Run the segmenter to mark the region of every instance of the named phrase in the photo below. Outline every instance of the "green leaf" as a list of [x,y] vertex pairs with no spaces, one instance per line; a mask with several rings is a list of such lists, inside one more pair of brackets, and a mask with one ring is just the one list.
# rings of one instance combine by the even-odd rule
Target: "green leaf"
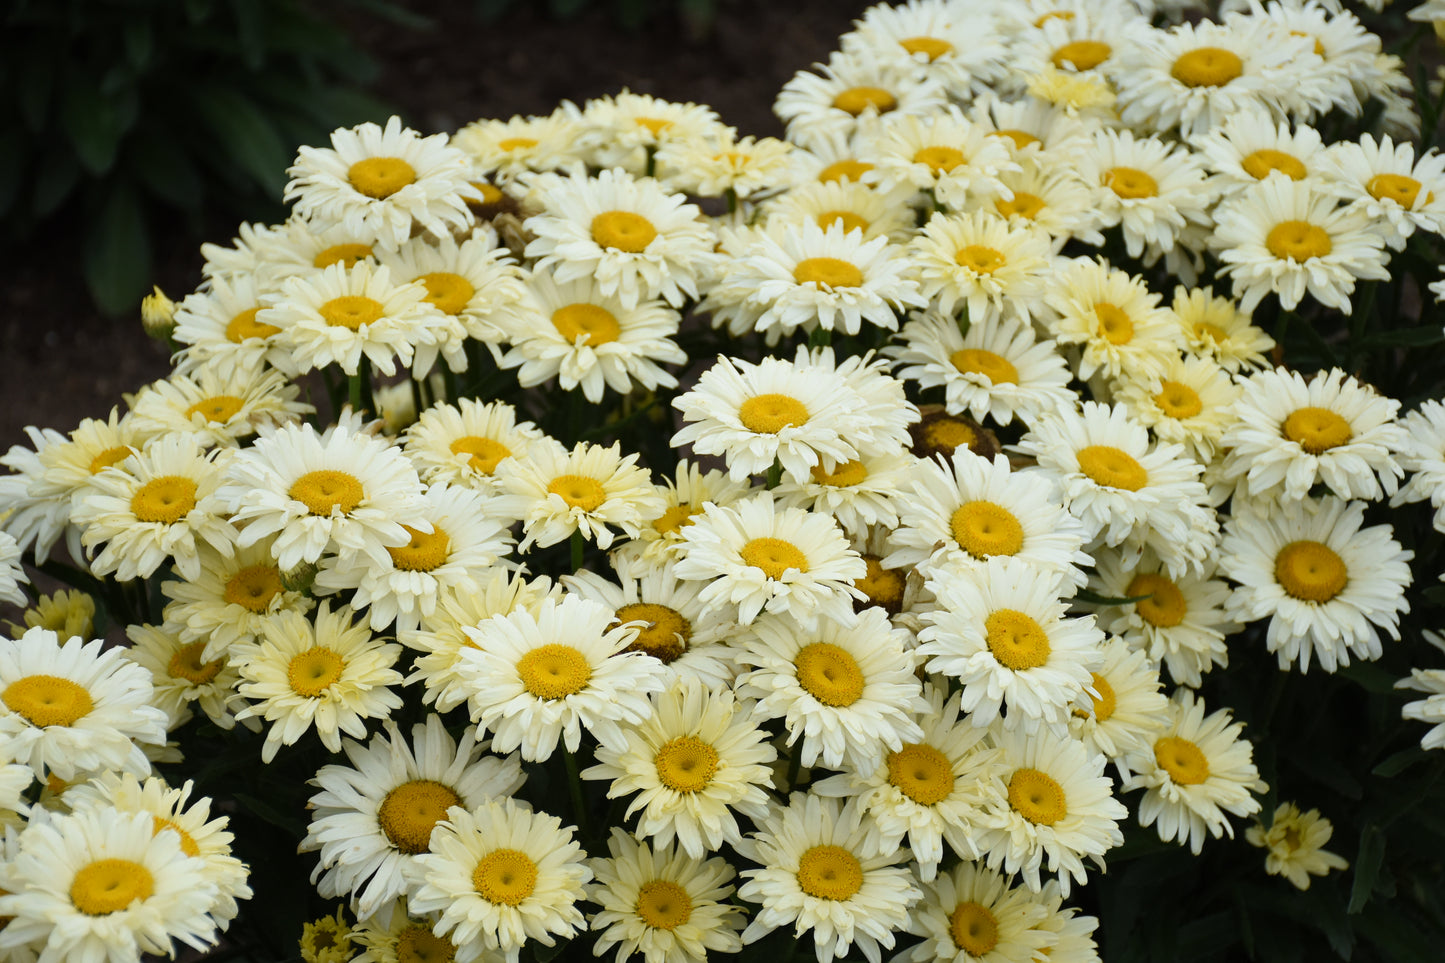
[[587,4],[589,0],[549,0],[548,7],[552,17],[560,19],[569,18],[579,13]]
[[75,187],[81,173],[74,154],[68,151],[51,149],[40,159],[31,193],[30,203],[32,213],[38,218],[44,218],[51,214],[68,198]]
[[234,799],[264,821],[294,834],[299,837],[305,834],[300,817],[286,814],[261,798],[247,793],[235,792]]
[[1385,844],[1385,834],[1378,826],[1371,824],[1366,827],[1362,834],[1359,849],[1354,862],[1353,881],[1347,911],[1350,915],[1359,913],[1369,901],[1384,858]]
[[127,61],[137,72],[142,72],[150,62],[154,47],[151,22],[143,18],[127,19],[122,29],[122,39]]
[[1395,683],[1398,677],[1390,672],[1371,663],[1358,662],[1341,668],[1335,674],[1356,683],[1369,692],[1377,694],[1391,693],[1395,691]]
[[1387,778],[1395,776],[1419,762],[1424,761],[1430,757],[1430,753],[1417,747],[1400,751],[1388,757],[1372,769],[1372,775]]
[[180,142],[156,136],[140,135],[129,145],[126,154],[126,169],[151,194],[172,205],[187,210],[196,208],[201,204],[204,194],[203,180],[186,154]]
[[132,185],[121,181],[112,184],[98,215],[89,226],[84,246],[84,277],[92,298],[104,313],[114,316],[138,310],[140,298],[144,295],[150,268],[150,246],[144,215]]
[[475,8],[477,17],[485,22],[500,19],[514,4],[516,0],[477,0]]
[[286,169],[295,154],[281,140],[270,120],[250,98],[234,90],[217,86],[208,86],[195,92],[192,97],[202,121],[218,142],[214,149],[222,152],[269,196],[280,196],[286,182]]
[[81,165],[90,173],[98,175],[108,172],[113,166],[124,130],[124,118],[117,104],[102,96],[93,78],[86,75],[71,74],[62,86],[60,106],[60,124],[76,152]]
[[1406,347],[1419,347],[1445,343],[1445,327],[1434,325],[1427,325],[1379,333],[1365,337],[1360,344],[1365,348]]
[[1079,600],[1090,604],[1107,605],[1119,605],[1132,604],[1152,597],[1152,593],[1129,597],[1112,597],[1100,595],[1087,589],[1079,589],[1075,597]]
[[266,48],[264,40],[264,21],[267,11],[254,0],[231,0],[230,5],[236,28],[236,39],[241,55],[241,61],[248,69],[257,70],[264,65],[266,58]]

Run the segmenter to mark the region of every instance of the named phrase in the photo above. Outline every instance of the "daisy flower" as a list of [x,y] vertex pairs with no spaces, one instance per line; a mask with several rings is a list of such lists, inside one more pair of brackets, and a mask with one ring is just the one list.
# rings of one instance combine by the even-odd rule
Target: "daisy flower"
[[418,855],[407,870],[413,893],[408,911],[422,914],[441,911],[432,933],[452,941],[461,960],[475,960],[490,952],[512,963],[516,963],[523,943],[534,940],[549,947],[585,928],[584,917],[577,904],[585,898],[585,884],[593,877],[582,850],[573,837],[573,827],[563,827],[558,817],[535,812],[509,798],[482,804],[470,811],[453,806],[431,836],[431,852]]
[[1417,229],[1434,234],[1445,234],[1445,156],[1428,152],[1417,160],[1411,143],[1394,144],[1387,135],[1377,143],[1368,133],[1358,143],[1344,142],[1333,145],[1325,154],[1323,165],[1332,182],[1330,189],[1368,217],[1371,223],[1383,232],[1387,247],[1397,251],[1404,249],[1408,239]]
[[199,545],[205,544],[223,555],[231,552],[237,533],[222,514],[218,496],[224,460],[202,450],[193,435],[172,434],[161,437],[117,466],[107,467],[92,478],[88,492],[78,496],[71,516],[75,524],[83,527],[82,542],[90,554],[100,544],[105,547],[90,561],[90,571],[97,576],[113,573],[122,581],[149,577],[169,559],[183,577],[194,578],[200,573]]
[[177,358],[177,373],[189,372],[193,367],[212,364],[218,367],[250,368],[263,363],[286,373],[295,371],[290,351],[279,343],[280,328],[258,321],[258,313],[265,308],[261,296],[272,293],[251,274],[211,277],[209,288],[188,294],[177,307],[171,339],[183,347]]
[[551,270],[559,284],[590,277],[601,295],[617,297],[626,310],[644,300],[660,298],[675,308],[699,296],[699,285],[712,270],[714,238],[696,206],[685,202],[683,195],[665,192],[654,180],[637,180],[622,171],[608,169],[593,178],[574,177],[539,180],[534,185],[543,212],[527,218],[524,225],[534,238],[525,249],[526,258],[538,258],[534,271]]
[[1275,346],[1274,340],[1261,329],[1252,325],[1250,313],[1240,311],[1232,299],[1214,295],[1212,288],[1189,288],[1182,285],[1176,287],[1171,307],[1184,336],[1186,352],[1213,360],[1232,375],[1248,369],[1263,367],[1268,363],[1267,355]]
[[776,808],[738,850],[761,867],[742,872],[746,881],[737,892],[741,899],[761,905],[741,938],[748,945],[780,926],[793,925],[795,939],[811,930],[818,963],[844,957],[855,944],[872,963],[881,959],[880,947],[890,949],[895,945],[895,932],[906,929],[911,905],[922,896],[907,870],[896,865],[903,853],[876,854],[865,848],[866,831],[860,810],[851,802],[843,804],[809,794],[794,793],[786,807]]
[[1391,498],[1391,507],[1411,502],[1430,501],[1434,509],[1433,525],[1437,531],[1445,532],[1445,403],[1435,400],[1426,400],[1418,409],[1407,414],[1399,423],[1406,436],[1399,449],[1399,463],[1408,474],[1408,480]]
[[846,771],[811,785],[809,791],[825,797],[852,797],[868,820],[867,849],[877,852],[897,852],[905,837],[925,884],[933,881],[944,858],[944,841],[955,854],[968,859],[978,855],[973,840],[979,814],[988,802],[1002,799],[1003,785],[996,772],[1001,754],[988,743],[987,730],[960,720],[960,692],[948,696],[946,689],[927,684],[923,690],[929,709],[920,715],[922,737],[890,752],[873,766],[848,765]]
[[532,447],[525,462],[514,459],[499,465],[498,475],[502,492],[489,503],[489,510],[498,517],[522,519],[524,537],[518,549],[525,552],[534,544],[544,547],[558,543],[576,531],[606,550],[616,537],[611,525],[621,529],[629,538],[636,534],[644,519],[660,513],[663,504],[652,485],[649,471],[636,465],[638,454],[622,456],[619,443],[607,448],[582,442],[569,452],[556,442]]
[[1044,906],[1048,914],[1035,928],[1041,931],[1054,940],[1048,955],[1050,959],[1062,963],[1102,963],[1096,943],[1092,937],[1099,925],[1099,920],[1092,916],[1079,914],[1078,909],[1063,906],[1061,890],[1057,883],[1051,880],[1046,882],[1038,897],[1040,904]]
[[366,719],[387,718],[403,701],[388,687],[401,685],[402,677],[393,667],[401,653],[401,647],[374,637],[365,622],[352,622],[353,611],[343,605],[332,612],[329,601],[322,601],[312,622],[296,611],[282,610],[269,616],[256,642],[235,644],[228,655],[242,678],[238,692],[252,703],[235,716],[239,722],[256,716],[270,724],[262,751],[262,762],[269,763],[282,745],[294,745],[312,727],[330,752],[341,752],[343,732],[357,739],[366,737]]
[[1243,392],[1234,408],[1235,422],[1224,434],[1221,445],[1228,450],[1223,467],[1223,478],[1251,497],[1279,497],[1292,501],[1304,498],[1314,485],[1321,482],[1339,497],[1375,500],[1394,492],[1404,471],[1395,457],[1407,443],[1406,430],[1394,421],[1400,403],[1336,369],[1317,373],[1308,380],[1298,372],[1274,367],[1257,373],[1242,382]]
[[1400,615],[1411,608],[1405,590],[1413,580],[1408,563],[1415,554],[1400,547],[1389,525],[1363,527],[1365,504],[1326,496],[1321,499],[1239,504],[1227,525],[1221,547],[1221,569],[1239,583],[1227,601],[1228,615],[1241,623],[1269,617],[1266,650],[1277,654],[1281,671],[1298,662],[1299,671],[1307,672],[1313,656],[1327,673],[1349,664],[1351,656],[1373,661],[1382,655],[1379,628],[1398,641]]
[[581,114],[585,129],[581,136],[582,143],[590,153],[589,162],[599,168],[626,168],[640,175],[646,165],[646,158],[667,144],[714,139],[728,130],[715,111],[703,104],[674,102],[624,89],[620,94],[589,100]]
[[850,31],[838,38],[843,51],[860,51],[879,60],[911,61],[920,75],[941,81],[950,97],[966,102],[981,87],[1001,74],[1007,54],[991,18],[959,6],[939,3],[910,3],[898,6],[878,4],[868,8]]
[[1008,192],[1009,200],[1001,196],[993,202],[992,209],[1012,225],[1035,228],[1050,237],[1052,251],[1057,254],[1071,238],[1102,246],[1103,236],[1097,231],[1092,189],[1072,167],[1041,158],[1026,158],[1021,161],[1021,171],[1001,174],[1001,182]]
[[349,933],[350,946],[359,947],[361,951],[351,958],[350,963],[410,963],[414,961],[440,961],[455,960],[459,947],[449,939],[437,936],[432,930],[434,922],[432,913],[422,920],[401,912],[393,913],[389,925],[383,925],[384,921],[380,916],[360,921]]
[[309,425],[293,425],[262,434],[252,446],[236,453],[227,464],[223,483],[216,498],[233,513],[232,520],[241,530],[236,542],[243,548],[273,536],[272,553],[283,572],[303,562],[314,563],[328,550],[351,554],[360,552],[383,566],[389,560],[388,548],[406,545],[411,540],[405,526],[428,530],[420,504],[420,483],[414,468],[402,453],[383,440],[357,431],[357,418],[349,415],[320,435]]
[[1325,114],[1336,107],[1352,117],[1359,117],[1362,106],[1377,78],[1376,56],[1381,52],[1381,39],[1367,30],[1353,13],[1339,8],[1337,3],[1328,11],[1325,4],[1288,0],[1263,6],[1257,4],[1238,19],[1244,22],[1257,21],[1275,27],[1276,33],[1302,38],[1310,43],[1285,66],[1289,79],[1309,92],[1304,105],[1295,105],[1291,111],[1304,119],[1313,114]]
[[1162,694],[1158,668],[1143,652],[1133,649],[1122,639],[1112,636],[1102,646],[1103,662],[1092,674],[1092,680],[1068,720],[1069,732],[1093,752],[1103,754],[1121,768],[1124,756],[1131,750],[1151,744],[1167,712],[1167,697]]
[[1242,737],[1243,724],[1234,721],[1227,708],[1205,716],[1205,703],[1183,688],[1171,699],[1168,724],[1150,747],[1137,749],[1126,756],[1125,764],[1134,774],[1124,782],[1123,791],[1146,788],[1138,810],[1140,826],[1157,825],[1158,836],[1165,842],[1188,843],[1193,853],[1200,854],[1206,836],[1233,838],[1233,827],[1225,813],[1244,817],[1260,811],[1260,801],[1254,796],[1268,791],[1253,761],[1253,745]]
[[512,796],[525,780],[518,758],[487,755],[470,727],[458,743],[448,734],[440,716],[433,713],[412,728],[409,742],[391,720],[365,744],[347,739],[342,744],[350,765],[325,764],[309,783],[321,790],[309,799],[310,824],[298,852],[319,851],[319,861],[311,880],[324,898],[351,897],[351,908],[361,920],[372,916],[409,891],[405,868],[430,850],[432,831],[454,805],[470,810],[490,800]]
[[393,116],[383,128],[371,122],[332,132],[330,149],[301,146],[295,164],[287,171],[291,179],[286,188],[285,200],[295,201],[294,212],[322,229],[338,224],[356,236],[375,240],[384,247],[397,248],[411,236],[414,223],[440,236],[471,223],[464,198],[471,193],[466,177],[470,165],[464,152],[447,146],[447,134],[423,137]]
[[838,768],[846,762],[870,770],[884,752],[901,750],[905,742],[919,741],[923,733],[914,719],[928,709],[914,672],[915,660],[904,648],[906,633],[891,626],[883,610],[870,606],[859,613],[854,626],[846,628],[824,621],[814,631],[800,631],[797,623],[785,617],[766,616],[751,624],[749,633],[739,639],[738,663],[752,669],[739,676],[736,689],[740,695],[758,699],[754,713],[762,719],[783,718],[788,746],[801,742],[797,750],[803,765]]
[[1092,148],[1083,153],[1080,174],[1093,186],[1101,228],[1121,226],[1128,255],[1139,258],[1146,250],[1165,252],[1172,250],[1186,228],[1206,228],[1211,224],[1208,213],[1212,198],[1202,164],[1186,149],[1172,146],[1161,138],[1147,137],[1135,138],[1131,131],[1102,130],[1094,132]]
[[1090,128],[1113,123],[1117,117],[1115,89],[1107,79],[1093,72],[1076,72],[1072,70],[1062,70],[1049,64],[1042,70],[1024,78],[1025,91],[1030,98],[1049,105]]
[[510,752],[520,747],[523,760],[540,762],[550,758],[561,740],[569,754],[578,751],[583,726],[600,740],[614,745],[621,740],[618,724],[638,724],[653,712],[648,696],[665,685],[661,663],[640,651],[626,651],[636,637],[636,629],[617,625],[610,610],[600,603],[564,594],[560,601],[545,598],[532,609],[517,608],[462,629],[477,646],[460,652],[456,672],[470,694],[469,705],[473,722],[493,733],[493,752]]
[[765,225],[771,234],[776,226],[812,222],[826,231],[838,224],[846,232],[861,231],[865,241],[884,236],[896,241],[904,240],[911,232],[914,218],[911,210],[890,200],[861,181],[840,179],[835,181],[806,183],[794,187],[761,205],[760,210]]
[[890,527],[897,524],[896,500],[915,460],[911,454],[901,449],[890,455],[870,454],[839,464],[830,472],[814,465],[808,477],[800,479],[788,475],[772,492],[781,507],[801,508],[832,517],[847,535],[866,533],[869,526],[882,524]]
[[1088,857],[1102,870],[1104,853],[1124,842],[1118,823],[1129,811],[1112,796],[1112,781],[1105,775],[1106,757],[1090,752],[1083,744],[1046,726],[1033,733],[1021,728],[994,727],[994,738],[1003,753],[1002,772],[1006,787],[1006,804],[986,811],[977,842],[988,868],[1011,874],[1019,871],[1030,891],[1041,891],[1040,869],[1055,873],[1062,893],[1067,896],[1073,882],[1084,883],[1087,876],[1082,857]]
[[416,422],[403,435],[403,451],[415,466],[424,484],[466,485],[486,494],[495,494],[501,487],[495,470],[507,458],[526,458],[527,449],[545,435],[530,421],[517,422],[516,408],[501,402],[484,403],[464,396],[454,404],[440,403],[420,413]]
[[1042,231],[1028,226],[1016,225],[981,208],[970,213],[947,215],[936,212],[910,243],[910,274],[917,279],[921,293],[939,313],[951,317],[960,303],[966,308],[966,317],[971,324],[1006,317],[1026,322],[1042,309],[1046,277],[1054,265],[1050,245]]
[[82,774],[114,769],[148,774],[150,768],[143,747],[165,745],[166,712],[152,704],[153,690],[149,671],[125,658],[121,648],[104,649],[104,642],[71,638],[62,643],[52,631],[32,627],[17,640],[0,639],[0,729],[10,761],[27,764],[41,777],[49,773],[68,781]]
[[1333,826],[1316,808],[1302,813],[1296,803],[1286,802],[1277,806],[1268,828],[1258,821],[1246,830],[1245,838],[1251,845],[1266,849],[1265,867],[1268,874],[1285,876],[1297,889],[1308,890],[1311,876],[1324,876],[1335,870],[1348,869],[1349,863],[1337,854],[1323,848],[1333,835]]
[[733,891],[734,869],[718,856],[706,860],[681,854],[671,843],[656,846],[631,838],[624,830],[613,826],[608,842],[609,857],[591,860],[595,882],[588,887],[589,899],[602,908],[591,917],[590,928],[599,932],[593,954],[601,956],[617,946],[616,963],[621,963],[640,952],[644,963],[705,963],[709,952],[738,953],[741,949],[742,908],[727,902]]
[[832,138],[845,138],[861,127],[876,124],[879,115],[894,113],[922,116],[935,112],[946,104],[946,95],[942,83],[936,79],[919,77],[915,66],[912,62],[889,61],[860,52],[850,54],[835,51],[826,64],[815,64],[816,73],[801,70],[784,84],[774,104],[774,112],[786,125],[787,140],[810,149]]
[[959,109],[951,105],[924,115],[893,114],[872,132],[866,157],[874,166],[862,178],[884,194],[930,192],[935,204],[957,212],[1005,193],[998,179],[1002,172],[1016,169],[1008,146],[965,118]]
[[1320,133],[1311,126],[1300,125],[1292,131],[1290,125],[1263,109],[1246,109],[1225,118],[1222,124],[1192,139],[1192,144],[1205,164],[1228,191],[1242,189],[1277,173],[1295,181],[1324,176],[1326,156]]
[[664,559],[676,559],[684,546],[683,532],[703,510],[708,501],[726,508],[748,493],[749,487],[744,481],[735,481],[722,472],[715,470],[704,471],[701,466],[683,459],[677,463],[675,477],[663,477],[664,486],[657,487],[665,506],[661,513],[639,529],[637,535],[614,551],[614,565],[621,571],[640,564],[649,568]]
[[[53,593],[38,596],[33,606],[25,609],[21,616],[21,624],[5,622],[13,637],[17,638],[28,629],[37,627],[53,631],[62,639],[77,637],[87,638],[92,635],[96,611],[95,598],[78,589],[60,589]],[[0,532],[0,542],[8,541],[13,544],[14,540]],[[12,548],[14,563],[18,565],[19,551]],[[24,604],[28,600],[23,599],[16,604]]]
[[227,361],[197,365],[187,374],[177,374],[149,385],[136,395],[130,416],[137,431],[150,436],[172,432],[193,434],[203,447],[236,447],[241,439],[253,435],[262,427],[273,428],[299,421],[314,410],[313,406],[296,400],[301,388],[289,382],[281,372],[263,368],[258,361],[248,365]]
[[696,139],[666,142],[657,151],[656,162],[662,178],[671,190],[698,197],[721,197],[728,195],[739,201],[787,187],[791,183],[793,167],[790,155],[796,148],[788,142],[772,138],[737,137],[729,132],[714,139]]
[[959,450],[966,450],[980,457],[990,459],[999,453],[1001,448],[996,434],[965,414],[951,415],[941,405],[924,405],[920,410],[921,419],[909,427],[910,450],[918,459],[927,460],[938,458],[951,459]]
[[1175,356],[1161,375],[1134,379],[1126,378],[1115,383],[1113,395],[1127,409],[1134,420],[1150,429],[1158,440],[1183,445],[1198,462],[1206,465],[1211,461],[1224,433],[1235,421],[1234,404],[1243,390],[1222,367],[1209,358]]
[[234,712],[245,704],[236,691],[239,676],[234,666],[228,665],[224,654],[205,660],[206,639],[184,642],[180,625],[168,622],[160,626],[137,624],[126,626],[126,635],[132,644],[122,650],[127,659],[146,668],[152,677],[153,704],[162,709],[168,717],[167,730],[172,732],[192,717],[191,705],[196,704],[214,725],[228,730],[234,727]]
[[333,916],[323,916],[303,924],[302,935],[298,942],[302,963],[346,963],[351,951],[351,926],[344,918],[343,907],[338,906]]
[[473,174],[494,175],[508,181],[527,171],[549,171],[581,167],[573,145],[584,127],[579,118],[570,115],[564,108],[545,116],[514,116],[505,120],[481,119],[467,125],[451,136],[450,145],[466,153],[471,160]]
[[1045,298],[1056,317],[1048,322],[1049,332],[1059,345],[1080,345],[1076,367],[1080,378],[1087,381],[1098,371],[1108,377],[1162,375],[1169,360],[1183,347],[1183,336],[1169,310],[1159,306],[1160,297],[1150,291],[1143,279],[1109,266],[1105,261],[1080,258],[1063,267]]
[[[1398,680],[1394,688],[1414,690],[1425,693],[1425,697],[1406,703],[1401,710],[1402,718],[1422,722],[1432,727],[1421,739],[1421,747],[1426,750],[1445,747],[1445,670],[1412,668],[1410,677]],[[1439,647],[1438,635],[1426,631],[1424,638]]]
[[[0,459],[0,465],[8,469],[8,473],[0,476],[0,516],[5,530],[23,550],[33,549],[37,564],[43,563],[56,543],[64,536],[67,551],[72,559],[83,558],[79,527],[70,524],[72,493],[69,488],[55,488],[42,482],[46,469],[41,458],[50,447],[68,444],[67,437],[56,430],[26,426],[25,431],[34,448],[15,443]],[[103,467],[124,460],[131,452],[112,451]]]
[[759,821],[769,814],[769,797],[764,789],[773,787],[772,765],[778,756],[767,732],[756,725],[752,700],[738,699],[727,689],[710,688],[695,680],[688,680],[654,696],[651,715],[621,731],[618,741],[603,741],[596,751],[597,764],[581,773],[584,779],[609,780],[608,798],[621,798],[636,792],[623,817],[640,812],[636,833],[660,847],[676,844],[695,861],[727,844],[736,846],[743,838],[735,812]]
[[902,963],[1017,963],[1035,960],[1046,954],[1053,960],[1054,935],[1039,927],[1050,914],[1038,895],[1022,887],[1014,888],[1009,878],[974,862],[961,862],[949,872],[924,883],[922,900],[915,906],[906,930],[924,940],[895,959]]
[[1234,296],[1240,298],[1242,310],[1251,311],[1269,292],[1277,294],[1283,310],[1295,310],[1307,292],[1320,302],[1350,315],[1351,297],[1356,281],[1388,279],[1384,242],[1362,210],[1342,206],[1314,182],[1271,177],[1224,199],[1215,211],[1215,230],[1210,242],[1223,263],[1218,273],[1231,276]]
[[7,602],[18,607],[25,607],[28,600],[25,591],[20,587],[28,581],[21,563],[21,551],[15,539],[7,533],[0,531],[0,602]]
[[499,363],[502,369],[518,368],[518,383],[527,388],[556,379],[564,392],[580,388],[590,403],[601,403],[605,386],[622,395],[637,388],[677,387],[677,378],[658,364],[681,365],[689,359],[672,339],[679,330],[680,315],[659,300],[645,300],[628,309],[618,297],[602,295],[590,277],[560,284],[546,271],[532,275],[529,286],[534,307],[529,313],[518,313],[504,326],[503,337],[510,347]]
[[772,614],[788,614],[805,627],[814,627],[820,618],[840,624],[852,624],[852,600],[859,595],[850,582],[865,575],[864,562],[849,546],[833,519],[800,510],[776,506],[770,493],[762,492],[724,508],[711,503],[682,532],[684,547],[675,571],[679,578],[708,582],[699,598],[707,605],[722,603],[737,607],[739,622],[750,625],[765,608]]

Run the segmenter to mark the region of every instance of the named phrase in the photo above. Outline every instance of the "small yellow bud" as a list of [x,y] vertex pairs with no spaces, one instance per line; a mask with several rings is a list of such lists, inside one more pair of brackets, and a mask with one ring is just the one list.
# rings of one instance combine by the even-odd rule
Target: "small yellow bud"
[[178,306],[157,286],[153,286],[153,293],[142,300],[141,307],[141,316],[144,329],[149,336],[160,341],[167,341],[175,327],[174,315]]

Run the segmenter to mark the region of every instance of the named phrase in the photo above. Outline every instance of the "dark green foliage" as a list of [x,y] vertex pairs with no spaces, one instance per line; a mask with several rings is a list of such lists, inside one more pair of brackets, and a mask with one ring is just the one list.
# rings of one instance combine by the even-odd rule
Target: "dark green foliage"
[[[580,15],[593,8],[602,7],[626,29],[639,29],[654,18],[665,15],[674,15],[680,20],[689,36],[696,38],[706,35],[719,15],[720,0],[612,0],[605,2],[589,0],[538,0],[536,6],[544,6],[551,18],[566,19]],[[519,7],[529,5],[513,0],[476,0],[477,15],[484,21],[495,20]]]

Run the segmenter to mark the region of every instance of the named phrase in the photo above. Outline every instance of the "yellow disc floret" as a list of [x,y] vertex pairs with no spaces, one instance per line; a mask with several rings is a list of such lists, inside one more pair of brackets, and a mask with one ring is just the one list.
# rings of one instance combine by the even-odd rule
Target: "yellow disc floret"
[[1178,737],[1164,737],[1157,740],[1154,745],[1155,762],[1167,772],[1174,783],[1182,785],[1197,785],[1209,779],[1210,771],[1207,759],[1201,749],[1194,742]]
[[1007,794],[1010,807],[1035,825],[1053,825],[1068,814],[1066,797],[1062,786],[1047,773],[1031,768],[1020,768],[1014,772],[1008,783]]
[[193,685],[205,685],[213,681],[225,664],[225,659],[219,658],[206,662],[201,659],[207,644],[204,639],[179,647],[172,655],[168,664],[168,673],[171,677],[181,679]]
[[135,902],[149,899],[155,891],[155,881],[149,870],[139,862],[123,859],[101,859],[80,867],[73,878],[69,892],[72,904],[82,913],[92,916],[103,916],[125,909]]
[[377,810],[377,822],[390,842],[401,852],[415,854],[429,851],[429,841],[434,826],[446,818],[448,807],[462,805],[461,797],[454,789],[437,781],[425,779],[414,779],[398,786],[388,792]]
[[1009,556],[1017,554],[1023,547],[1024,532],[1021,524],[1010,510],[988,500],[974,500],[964,504],[953,513],[950,523],[950,530],[960,547],[974,557],[980,559],[1003,555]]
[[974,959],[982,958],[996,947],[999,941],[999,928],[997,919],[990,910],[977,902],[967,901],[958,904],[949,916],[949,933],[956,946]]
[[289,686],[295,694],[310,698],[317,698],[339,680],[345,668],[346,662],[340,654],[325,646],[316,646],[299,653],[290,660],[287,673]]
[[446,562],[449,556],[450,544],[449,536],[443,529],[434,524],[432,533],[425,533],[404,524],[402,528],[408,533],[409,541],[406,545],[397,547],[388,546],[387,550],[396,569],[407,571],[426,572],[432,571]]
[[644,622],[635,641],[627,649],[631,651],[641,651],[653,656],[668,665],[685,653],[692,634],[690,621],[674,608],[659,604],[638,602],[624,605],[616,610],[617,623]]
[[1175,60],[1170,72],[1174,79],[1188,87],[1215,87],[1224,85],[1243,75],[1243,61],[1237,54],[1222,48],[1206,46],[1186,52]]
[[750,431],[761,434],[776,434],[786,427],[806,424],[809,418],[809,411],[802,402],[790,396],[777,393],[765,393],[747,399],[739,407],[738,416],[743,427]]
[[782,539],[764,537],[752,539],[741,548],[740,553],[743,564],[761,569],[769,579],[781,579],[788,570],[796,570],[800,573],[806,573],[809,569],[807,556],[793,544]]
[[9,710],[23,717],[33,725],[42,728],[50,726],[70,726],[90,713],[94,707],[93,699],[85,687],[69,679],[50,675],[38,674],[23,677],[9,684],[0,695],[0,699]]
[[800,887],[807,895],[817,898],[838,901],[848,900],[861,889],[863,881],[863,869],[857,857],[842,847],[831,845],[819,845],[810,848],[801,854],[796,876]]
[[1306,406],[1291,412],[1284,420],[1281,426],[1284,437],[1299,444],[1308,454],[1317,455],[1347,443],[1354,437],[1350,423],[1336,412],[1322,407]]
[[829,257],[818,257],[800,260],[792,272],[798,284],[816,283],[819,287],[833,288],[862,286],[864,280],[861,270],[852,263],[841,259]]
[[1287,220],[1273,226],[1266,235],[1265,245],[1271,254],[1278,258],[1303,262],[1312,258],[1328,256],[1332,250],[1332,243],[1329,236],[1322,228],[1303,220]]
[[538,877],[538,868],[530,857],[518,850],[504,848],[493,851],[478,861],[472,875],[473,889],[487,901],[496,905],[517,906],[533,894]]
[[999,664],[1013,671],[1024,671],[1047,664],[1052,649],[1047,634],[1033,618],[1025,613],[1010,609],[997,609],[987,617],[984,624],[987,647]]
[[337,510],[344,515],[354,510],[365,499],[365,492],[361,482],[353,475],[346,472],[331,470],[317,470],[301,475],[288,490],[289,497],[303,504],[313,516],[330,516]]
[[197,484],[189,477],[172,475],[156,477],[139,488],[131,498],[131,510],[138,521],[147,523],[174,524],[184,518],[196,505]]
[[595,304],[581,302],[558,308],[550,318],[557,332],[569,343],[575,343],[580,336],[586,345],[594,347],[617,341],[621,334],[620,324],[613,313]]
[[512,456],[511,450],[505,445],[492,439],[479,436],[463,436],[449,443],[449,450],[455,454],[464,454],[468,456],[467,465],[473,470],[486,475],[493,474],[501,460]]
[[536,698],[547,700],[562,699],[581,691],[590,681],[592,669],[585,656],[576,648],[563,644],[553,643],[534,648],[523,655],[517,662],[518,675],[525,689]]
[[1288,595],[1302,601],[1325,603],[1334,599],[1348,584],[1349,577],[1348,568],[1338,553],[1323,543],[1309,540],[1301,540],[1287,543],[1276,556],[1274,571],[1276,580]]
[[417,176],[414,168],[407,161],[393,157],[370,157],[352,164],[348,171],[348,181],[357,191],[373,199],[385,199],[415,181]]
[[1181,624],[1188,613],[1187,603],[1182,592],[1174,582],[1162,574],[1142,573],[1133,577],[1126,589],[1126,595],[1131,598],[1142,596],[1135,604],[1138,615],[1148,624],[1161,628],[1169,628]]
[[639,886],[636,913],[650,928],[672,930],[688,921],[692,910],[692,902],[685,888],[674,882],[666,880],[654,880]]
[[832,707],[845,707],[853,704],[862,696],[866,680],[855,659],[845,650],[831,643],[816,642],[802,647],[793,660],[800,686],[818,701]]
[[593,512],[603,504],[607,496],[604,486],[596,479],[587,476],[567,474],[555,478],[547,485],[547,491],[560,497],[569,507],[578,508],[585,512]]
[[889,753],[886,763],[889,783],[918,805],[931,806],[945,799],[953,792],[955,781],[952,765],[946,755],[935,747],[925,744],[907,744],[900,751]]
[[1148,472],[1133,456],[1116,447],[1101,445],[1091,445],[1079,450],[1076,455],[1080,471],[1100,486],[1136,492],[1148,484]]
[[832,100],[832,106],[854,116],[860,115],[870,108],[880,113],[886,113],[896,108],[897,102],[893,94],[884,89],[870,86],[857,86],[840,91]]
[[600,214],[593,218],[590,227],[592,238],[599,246],[628,253],[639,253],[645,250],[657,235],[657,230],[647,218],[632,212],[615,210]]
[[223,598],[226,603],[239,605],[255,614],[267,611],[273,598],[284,590],[279,568],[274,565],[261,564],[243,568],[228,580],[223,591]]
[[717,772],[719,757],[713,746],[694,736],[683,736],[671,740],[660,747],[655,755],[654,761],[659,781],[668,788],[680,793],[694,793],[706,788]]

